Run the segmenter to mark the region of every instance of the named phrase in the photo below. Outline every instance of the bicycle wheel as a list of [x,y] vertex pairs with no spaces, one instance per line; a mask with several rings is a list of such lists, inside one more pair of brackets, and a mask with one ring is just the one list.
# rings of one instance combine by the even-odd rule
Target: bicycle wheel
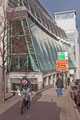
[[30,101],[27,100],[27,109],[31,108],[30,107]]
[[23,99],[21,107],[21,114],[25,113],[24,112],[25,106],[25,99]]

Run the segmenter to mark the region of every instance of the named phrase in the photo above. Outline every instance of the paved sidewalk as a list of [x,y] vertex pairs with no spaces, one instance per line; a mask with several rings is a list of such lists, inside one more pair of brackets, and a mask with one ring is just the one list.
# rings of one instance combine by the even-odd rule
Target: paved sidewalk
[[18,95],[16,95],[6,101],[0,103],[0,114],[2,114],[3,113],[15,104],[21,99]]
[[[71,98],[70,95],[71,88],[69,86],[67,90],[63,90],[63,95],[62,97],[58,97],[57,94],[56,88],[54,87],[51,88],[46,90],[40,93],[40,92],[36,94],[34,91],[31,97],[32,103],[31,107],[33,110],[35,105],[35,109],[34,111],[30,111],[29,115],[30,113],[35,119],[36,117],[35,113],[36,109],[39,109],[39,111],[36,112],[39,112],[38,115],[39,118],[43,116],[41,116],[39,115],[44,113],[44,117],[45,119],[46,113],[46,112],[48,112],[48,109],[51,110],[49,112],[51,111],[51,113],[48,113],[51,118],[51,120],[52,120],[52,118],[55,120],[80,120],[78,116],[79,114],[79,112],[77,116],[76,112],[75,107]],[[0,103],[0,115],[9,109],[16,104],[21,100],[21,99],[22,98],[17,95],[15,95],[15,96],[9,99],[3,103]],[[45,111],[44,112],[40,111],[40,108],[41,109]],[[43,106],[43,109],[42,108],[41,106]],[[48,107],[48,108],[49,109],[45,108]],[[51,114],[52,116],[50,116]],[[25,118],[23,119],[25,120]],[[48,120],[48,118],[46,119]],[[33,120],[32,118],[31,120]],[[43,118],[42,119],[44,120]]]
[[80,120],[79,114],[80,115],[78,111],[78,114],[76,113],[75,106],[73,103],[74,103],[70,95],[71,89],[69,86],[66,90],[63,90],[63,96],[62,97],[58,97],[57,94],[57,90],[54,86],[54,88],[52,88],[43,92],[42,95],[41,99],[37,100],[39,101],[43,101],[55,103],[57,108],[58,108],[59,118],[59,120]]

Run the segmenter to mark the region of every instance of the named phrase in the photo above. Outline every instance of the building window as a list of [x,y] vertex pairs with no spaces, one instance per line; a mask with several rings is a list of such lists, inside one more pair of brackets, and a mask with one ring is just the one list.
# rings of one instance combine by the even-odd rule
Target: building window
[[22,1],[20,0],[9,0],[8,5],[10,7],[17,7],[22,6]]
[[59,14],[55,15],[55,19],[58,20],[71,19],[75,18],[74,17],[74,13],[62,13],[64,14]]

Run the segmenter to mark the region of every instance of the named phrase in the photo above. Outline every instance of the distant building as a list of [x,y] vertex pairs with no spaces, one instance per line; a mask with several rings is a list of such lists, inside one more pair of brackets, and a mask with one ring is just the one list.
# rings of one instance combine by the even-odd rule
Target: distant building
[[72,11],[59,12],[54,14],[55,16],[55,20],[58,26],[60,26],[65,32],[68,38],[68,40],[72,47],[72,51],[71,55],[73,53],[75,55],[76,63],[76,68],[77,68],[75,72],[76,72],[75,77],[75,78],[79,78],[80,77],[79,74],[79,36],[77,27],[76,22],[76,11],[74,10]]
[[[53,19],[42,5],[39,0],[9,0],[7,6],[9,10],[7,16],[8,14],[8,21],[7,19],[8,25],[8,45],[9,43],[8,51],[7,70],[7,72],[8,80],[6,84],[8,85],[8,91],[19,89],[18,88],[20,84],[20,81],[25,74],[29,80],[30,78],[33,88],[33,90],[40,90],[46,87],[48,87],[54,84],[58,75],[61,74],[61,71],[56,71],[56,61],[58,56],[57,55],[58,52],[68,52],[69,60],[69,69],[75,69],[75,63],[74,54],[72,54],[72,49],[70,44],[68,40],[67,42],[67,37],[63,29],[57,25],[54,19]],[[64,71],[63,77],[65,82],[65,80],[68,74],[68,72]],[[16,9],[11,9],[14,8]]]

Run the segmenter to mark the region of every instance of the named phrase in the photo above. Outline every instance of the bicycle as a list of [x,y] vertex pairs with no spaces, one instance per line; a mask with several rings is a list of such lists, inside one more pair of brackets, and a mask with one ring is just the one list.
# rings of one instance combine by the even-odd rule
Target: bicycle
[[21,95],[20,91],[18,94],[19,96],[23,95],[23,97],[21,107],[21,114],[24,114],[24,112],[27,105],[27,109],[31,108],[30,107],[30,101],[28,101],[27,97],[25,96],[27,96],[29,92],[25,90],[23,90]]

